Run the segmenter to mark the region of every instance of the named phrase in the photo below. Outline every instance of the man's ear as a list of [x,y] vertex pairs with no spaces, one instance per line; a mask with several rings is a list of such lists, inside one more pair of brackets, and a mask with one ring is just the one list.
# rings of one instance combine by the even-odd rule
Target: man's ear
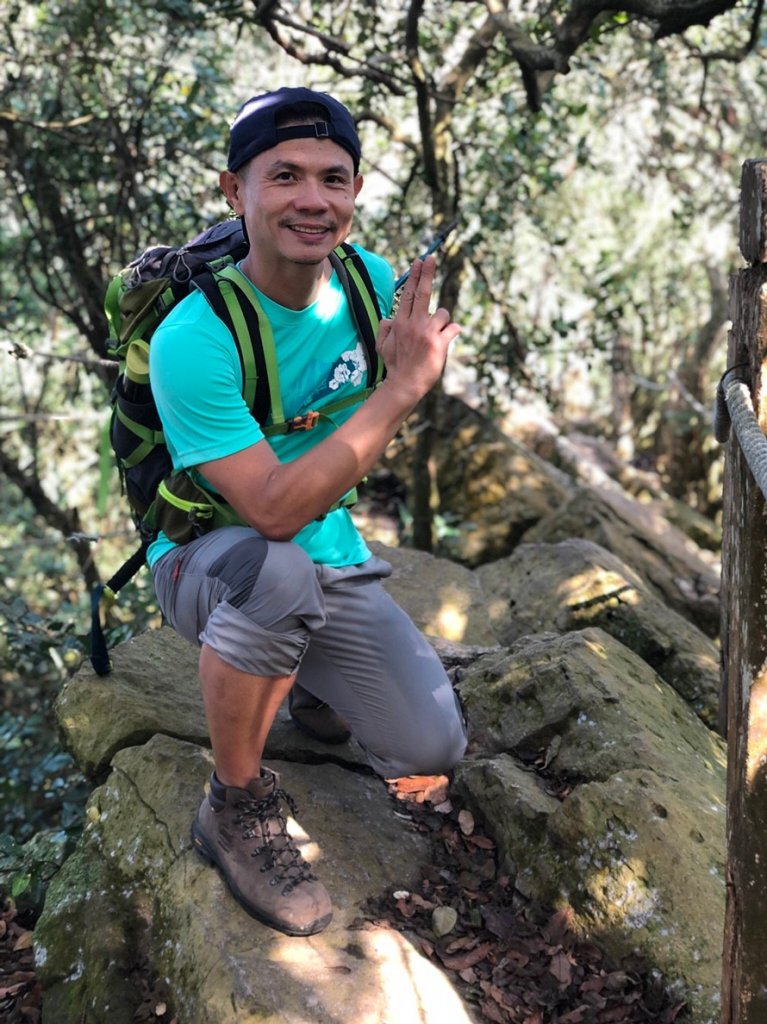
[[353,185],[355,199],[357,197],[363,185],[364,180],[362,174],[358,174],[354,176]]
[[220,172],[219,180],[219,184],[229,206],[235,214],[240,215],[244,214],[244,205],[241,195],[241,180],[238,174],[227,170]]

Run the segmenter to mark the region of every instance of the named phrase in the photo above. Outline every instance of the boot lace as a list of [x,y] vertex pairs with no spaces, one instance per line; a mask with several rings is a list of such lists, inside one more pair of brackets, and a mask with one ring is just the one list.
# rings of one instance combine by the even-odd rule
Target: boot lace
[[287,831],[287,823],[280,809],[280,800],[285,801],[293,815],[297,815],[297,806],[293,798],[283,789],[278,789],[262,800],[243,800],[236,805],[240,812],[235,821],[243,827],[243,839],[256,839],[257,843],[250,856],[257,857],[265,853],[265,862],[260,868],[261,872],[273,871],[274,875],[270,882],[271,886],[283,882],[282,894],[286,896],[303,881],[316,881],[317,877],[302,856],[294,841]]

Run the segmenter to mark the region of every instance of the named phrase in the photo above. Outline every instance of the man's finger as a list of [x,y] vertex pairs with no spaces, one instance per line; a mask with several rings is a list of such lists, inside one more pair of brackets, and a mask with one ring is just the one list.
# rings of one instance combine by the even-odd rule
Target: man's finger
[[422,261],[416,258],[411,266],[408,278],[403,290],[398,309],[398,312],[402,311],[405,316],[409,315],[412,309],[416,289],[421,275],[422,267]]
[[385,318],[380,321],[379,329],[376,341],[376,350],[380,353],[382,348],[392,329],[393,325],[393,320],[389,318]]
[[436,266],[436,261],[433,256],[428,256],[422,262],[420,274],[416,283],[412,305],[413,311],[420,312],[428,312]]

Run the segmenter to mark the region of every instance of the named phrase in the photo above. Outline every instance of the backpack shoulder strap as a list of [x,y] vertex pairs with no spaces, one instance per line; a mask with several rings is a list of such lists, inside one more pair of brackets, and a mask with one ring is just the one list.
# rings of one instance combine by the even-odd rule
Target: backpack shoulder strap
[[347,243],[343,243],[334,249],[330,256],[331,262],[338,275],[351,307],[357,328],[366,350],[369,370],[369,384],[372,388],[379,383],[385,374],[385,368],[376,350],[376,340],[381,319],[381,313],[374,287],[368,271],[360,254],[353,246]]
[[[214,263],[208,271],[195,275],[194,284],[205,296],[214,313],[221,318],[232,334],[242,369],[244,399],[266,437],[294,429],[307,429],[307,424],[287,424],[285,420],[273,332],[268,319],[253,290],[245,286],[241,274],[229,260]],[[385,368],[376,351],[376,339],[381,318],[377,297],[369,274],[359,253],[350,245],[343,243],[330,254],[331,263],[336,271],[349,301],[357,328],[366,350],[369,372],[369,391],[383,379]],[[336,409],[360,400],[359,394],[333,404],[331,408]],[[266,426],[266,420],[271,412],[272,423]]]
[[243,382],[243,397],[256,421],[263,427],[270,412],[275,423],[284,419],[279,385],[276,354],[271,327],[255,295],[248,289],[243,288],[240,276],[232,265],[224,265],[198,275],[195,279],[195,285],[205,296],[213,311],[227,326],[233,338],[241,366]]

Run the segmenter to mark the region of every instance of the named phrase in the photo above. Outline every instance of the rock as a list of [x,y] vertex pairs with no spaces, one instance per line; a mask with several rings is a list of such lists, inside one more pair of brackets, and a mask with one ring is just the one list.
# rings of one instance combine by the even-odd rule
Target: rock
[[[75,676],[66,683],[55,703],[55,712],[64,741],[81,770],[96,780],[104,776],[115,753],[122,748],[143,743],[156,734],[164,733],[202,745],[209,745],[198,677],[198,650],[167,626],[137,636],[112,650],[113,673],[106,677],[97,676],[88,662],[84,663]],[[306,762],[332,760],[355,765],[368,765],[362,747],[353,741],[331,749],[305,735],[293,727],[285,704],[280,710],[267,742],[265,756]]]
[[[495,840],[506,871],[522,895],[545,905],[571,907],[577,927],[613,955],[659,970],[693,1006],[692,1024],[708,1024],[721,948],[723,829],[723,748],[678,694],[705,705],[712,692],[704,664],[713,647],[687,622],[657,605],[664,588],[684,559],[666,561],[666,575],[653,580],[594,543],[569,539],[561,545],[525,544],[510,556],[475,572],[417,552],[376,550],[396,567],[387,585],[424,628],[460,692],[470,726],[470,756],[455,775],[466,804],[459,825],[464,836],[482,819]],[[92,796],[84,839],[50,888],[36,937],[47,1024],[131,1024],[136,995],[124,979],[142,954],[169,986],[178,1020],[198,1024],[335,1024],[356,1020],[469,1024],[471,1016],[447,980],[402,934],[367,921],[384,894],[412,891],[427,853],[423,839],[367,768],[364,752],[355,743],[329,748],[298,733],[281,708],[266,754],[297,801],[305,844],[333,898],[337,913],[329,930],[310,939],[289,939],[257,924],[233,901],[219,875],[192,852],[188,831],[211,766],[197,675],[197,650],[166,628],[145,634],[113,650],[113,675],[101,680],[87,665],[64,687],[56,706],[62,732],[79,765],[102,783]],[[591,492],[582,501],[617,540],[651,552],[650,569],[663,565],[665,547]],[[577,629],[587,623],[604,624],[666,674],[679,690],[675,692],[636,654],[600,628]]]
[[492,823],[501,854],[521,893],[550,905],[572,907],[576,927],[618,958],[652,964],[692,1007],[692,1020],[699,1024],[717,1021],[724,907],[725,748],[681,699],[641,659],[600,629],[587,629],[574,634],[527,637],[502,654],[488,654],[463,674],[459,688],[472,726],[472,759],[459,766],[456,782],[475,814]]
[[113,880],[94,843],[81,841],[75,853],[70,856],[48,889],[44,911],[35,928],[35,964],[44,993],[44,1021],[48,1024],[82,1023],[99,1024],[108,1019],[111,1024],[133,1024],[140,999],[138,989],[131,983],[130,972],[137,962],[138,935],[143,932],[137,910],[126,896],[124,888]]
[[480,582],[472,571],[454,562],[420,551],[402,548],[389,548],[377,543],[370,543],[370,548],[374,553],[392,564],[392,576],[384,581],[384,587],[427,636],[468,645],[493,645],[496,639],[487,618],[485,601]]
[[[439,397],[438,424],[434,455],[440,510],[449,514],[451,524],[455,521],[456,531],[439,538],[435,553],[472,567],[502,557],[511,552],[527,529],[560,506],[572,490],[568,478],[518,443],[509,438],[486,418],[457,398],[442,393]],[[401,479],[408,480],[412,473],[413,438],[408,442],[398,442],[387,451],[387,464]]]
[[611,488],[580,488],[557,510],[528,530],[524,536],[524,543],[556,543],[574,538],[588,539],[614,553],[646,581],[658,598],[692,622],[708,636],[718,636],[720,619],[719,598],[719,566],[715,558],[670,524],[658,512]]
[[[356,928],[356,922],[367,899],[415,885],[428,852],[424,838],[395,814],[381,781],[331,765],[311,766],[271,762],[299,806],[299,822],[290,827],[330,891],[334,905],[334,920],[326,931],[310,938],[289,938],[263,926],[247,915],[232,898],[218,872],[203,862],[190,846],[189,829],[211,767],[210,755],[193,744],[158,735],[146,744],[119,751],[107,782],[93,793],[89,806],[89,822],[73,868],[51,892],[36,932],[36,954],[45,993],[45,1024],[102,1024],[107,1020],[131,1022],[129,997],[125,1017],[111,1015],[116,998],[123,998],[113,972],[123,969],[136,932],[144,937],[157,971],[168,981],[179,1020],[201,1024],[335,1024],[342,1020],[471,1024],[471,1016],[445,976],[421,956],[404,935],[382,927]],[[125,904],[119,916],[109,915],[115,898]],[[105,929],[102,953],[98,953],[101,929]]]
[[591,541],[575,539],[553,544],[522,544],[507,558],[480,567],[477,572],[488,602],[489,620],[500,643],[508,645],[528,634],[552,631],[563,633],[593,625],[604,629],[647,662],[670,685],[676,689],[710,727],[716,726],[719,697],[719,653],[714,643],[680,614],[668,608],[633,570],[613,554]]

